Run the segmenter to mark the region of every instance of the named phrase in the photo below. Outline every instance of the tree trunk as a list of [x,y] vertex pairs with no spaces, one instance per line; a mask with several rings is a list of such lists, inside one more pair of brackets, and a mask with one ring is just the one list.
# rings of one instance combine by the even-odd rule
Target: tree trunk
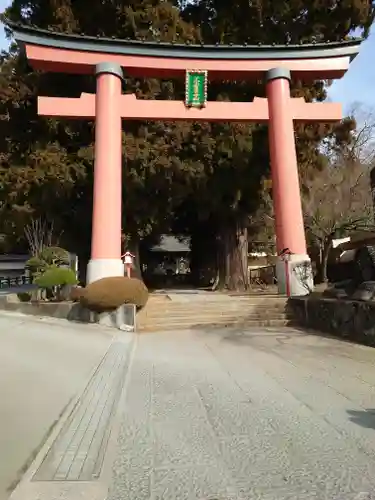
[[245,290],[247,289],[249,285],[248,262],[248,232],[247,227],[237,230],[238,240],[238,249],[240,257],[241,267],[241,272],[243,281],[243,285]]
[[332,241],[333,240],[330,239],[326,240],[321,243],[320,254],[320,259],[317,276],[317,282],[320,283],[324,283],[328,282],[327,270],[329,254],[332,247]]
[[216,236],[213,232],[209,222],[207,225],[197,228],[195,232],[191,235],[191,244],[190,263],[192,275],[192,283],[196,286],[214,286],[218,268],[216,256],[217,252],[217,247]]
[[140,242],[138,237],[132,237],[129,241],[128,246],[125,251],[128,251],[134,256],[132,269],[131,270],[131,277],[143,280],[142,273],[142,267],[140,259],[140,253],[139,248]]
[[225,236],[224,232],[221,232],[217,239],[217,275],[215,281],[216,288],[222,289],[226,288],[227,280],[227,254],[225,240]]
[[242,291],[247,289],[248,285],[248,274],[247,270],[248,254],[248,249],[247,228],[226,227],[220,232],[219,241],[219,274],[220,278],[219,282],[221,287],[224,287],[230,290]]

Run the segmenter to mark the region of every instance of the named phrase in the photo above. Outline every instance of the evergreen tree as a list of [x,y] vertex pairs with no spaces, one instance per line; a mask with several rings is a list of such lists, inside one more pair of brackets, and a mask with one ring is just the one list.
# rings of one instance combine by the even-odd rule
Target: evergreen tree
[[[15,92],[0,102],[4,107],[4,128],[10,120],[14,125],[6,136],[9,140],[4,142],[2,168],[2,198],[13,201],[4,219],[18,221],[13,232],[22,237],[24,221],[30,214],[47,216],[58,220],[68,239],[82,249],[89,250],[92,195],[93,140],[94,136],[93,123],[63,120],[50,120],[36,116],[36,95],[76,97],[82,92],[95,92],[95,78],[86,76],[36,73],[29,69],[22,54],[16,51],[4,56],[4,63],[13,69],[3,73],[3,89],[11,84]],[[189,185],[188,178],[195,172],[186,170],[179,159],[179,150],[186,134],[186,127],[168,123],[169,133],[165,134],[165,123],[123,123],[124,179],[124,231],[133,241],[152,232],[158,233],[169,229],[174,204],[179,203]],[[87,1],[50,1],[40,0],[29,2],[15,0],[4,14],[12,20],[56,31],[123,38],[175,41],[198,40],[199,32],[195,27],[181,19],[178,8],[167,2],[131,2],[95,1],[87,8]],[[135,93],[138,98],[169,99],[177,93],[183,96],[183,81],[176,88],[173,82],[127,78],[125,82],[126,92]],[[12,193],[11,177],[21,178],[25,169],[31,176],[23,181],[27,186]],[[36,145],[43,159],[37,170],[32,163],[30,153]],[[17,116],[28,123],[34,134],[18,133]],[[48,184],[48,178],[60,184],[64,195],[61,200],[55,196],[55,186]],[[9,149],[16,143],[25,153],[18,159]],[[76,232],[69,222],[73,213],[82,222]],[[20,89],[23,89],[24,106],[21,114],[19,110]],[[25,215],[21,220],[15,214],[20,211]],[[75,189],[68,189],[67,180]],[[21,66],[21,70],[14,72],[13,68]],[[31,198],[31,188],[35,194]]]

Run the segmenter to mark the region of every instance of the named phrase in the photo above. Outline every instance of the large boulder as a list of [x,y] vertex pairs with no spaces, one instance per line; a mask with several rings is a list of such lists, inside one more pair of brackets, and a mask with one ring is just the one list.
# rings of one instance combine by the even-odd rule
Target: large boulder
[[323,291],[323,296],[326,297],[331,298],[335,298],[339,299],[348,297],[348,296],[346,292],[343,288],[330,287]]
[[375,296],[375,281],[367,281],[360,284],[353,294],[351,298],[354,300],[366,301],[370,301],[374,300]]

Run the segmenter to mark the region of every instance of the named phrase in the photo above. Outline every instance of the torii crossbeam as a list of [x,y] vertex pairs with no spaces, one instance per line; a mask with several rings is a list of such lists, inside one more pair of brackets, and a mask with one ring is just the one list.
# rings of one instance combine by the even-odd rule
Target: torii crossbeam
[[[269,121],[268,99],[256,97],[253,102],[231,102],[229,107],[227,102],[207,102],[204,108],[200,109],[186,107],[184,101],[160,100],[154,101],[138,99],[133,94],[121,95],[118,101],[119,112],[122,119],[128,120],[191,121],[213,122],[218,121],[251,122],[264,123]],[[38,97],[38,115],[53,117],[65,117],[73,119],[96,119],[95,94],[83,93],[80,98]],[[334,103],[306,103],[304,98],[289,98],[290,113],[294,122],[338,122],[342,117],[342,108],[340,104]]]

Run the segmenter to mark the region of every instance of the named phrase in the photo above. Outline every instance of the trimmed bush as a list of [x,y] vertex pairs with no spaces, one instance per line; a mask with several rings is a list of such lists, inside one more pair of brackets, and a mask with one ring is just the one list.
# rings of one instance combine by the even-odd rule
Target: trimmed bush
[[77,279],[73,269],[54,266],[49,266],[43,274],[35,278],[34,282],[38,287],[42,288],[51,289],[55,287],[60,287],[68,285],[72,286],[77,284]]
[[55,268],[63,265],[68,267],[70,264],[69,252],[63,248],[57,247],[46,247],[41,250],[39,254],[31,257],[26,263],[26,267],[31,273],[34,279],[34,283],[40,276],[53,266]]
[[25,266],[32,274],[33,275],[37,275],[45,271],[47,264],[44,260],[36,256],[33,256],[27,261]]
[[139,309],[146,305],[148,298],[148,290],[142,281],[135,278],[129,278],[122,276],[118,277],[113,277],[103,278],[90,284],[85,288],[85,292],[80,301],[83,306],[95,312],[101,312],[113,310],[124,304],[134,304]]
[[85,293],[85,289],[81,287],[73,287],[70,292],[70,300],[73,302],[79,302],[81,298],[84,294]]
[[45,247],[40,253],[39,258],[44,261],[49,265],[60,265],[58,266],[64,265],[68,266],[70,263],[69,252],[63,248],[57,247]]

